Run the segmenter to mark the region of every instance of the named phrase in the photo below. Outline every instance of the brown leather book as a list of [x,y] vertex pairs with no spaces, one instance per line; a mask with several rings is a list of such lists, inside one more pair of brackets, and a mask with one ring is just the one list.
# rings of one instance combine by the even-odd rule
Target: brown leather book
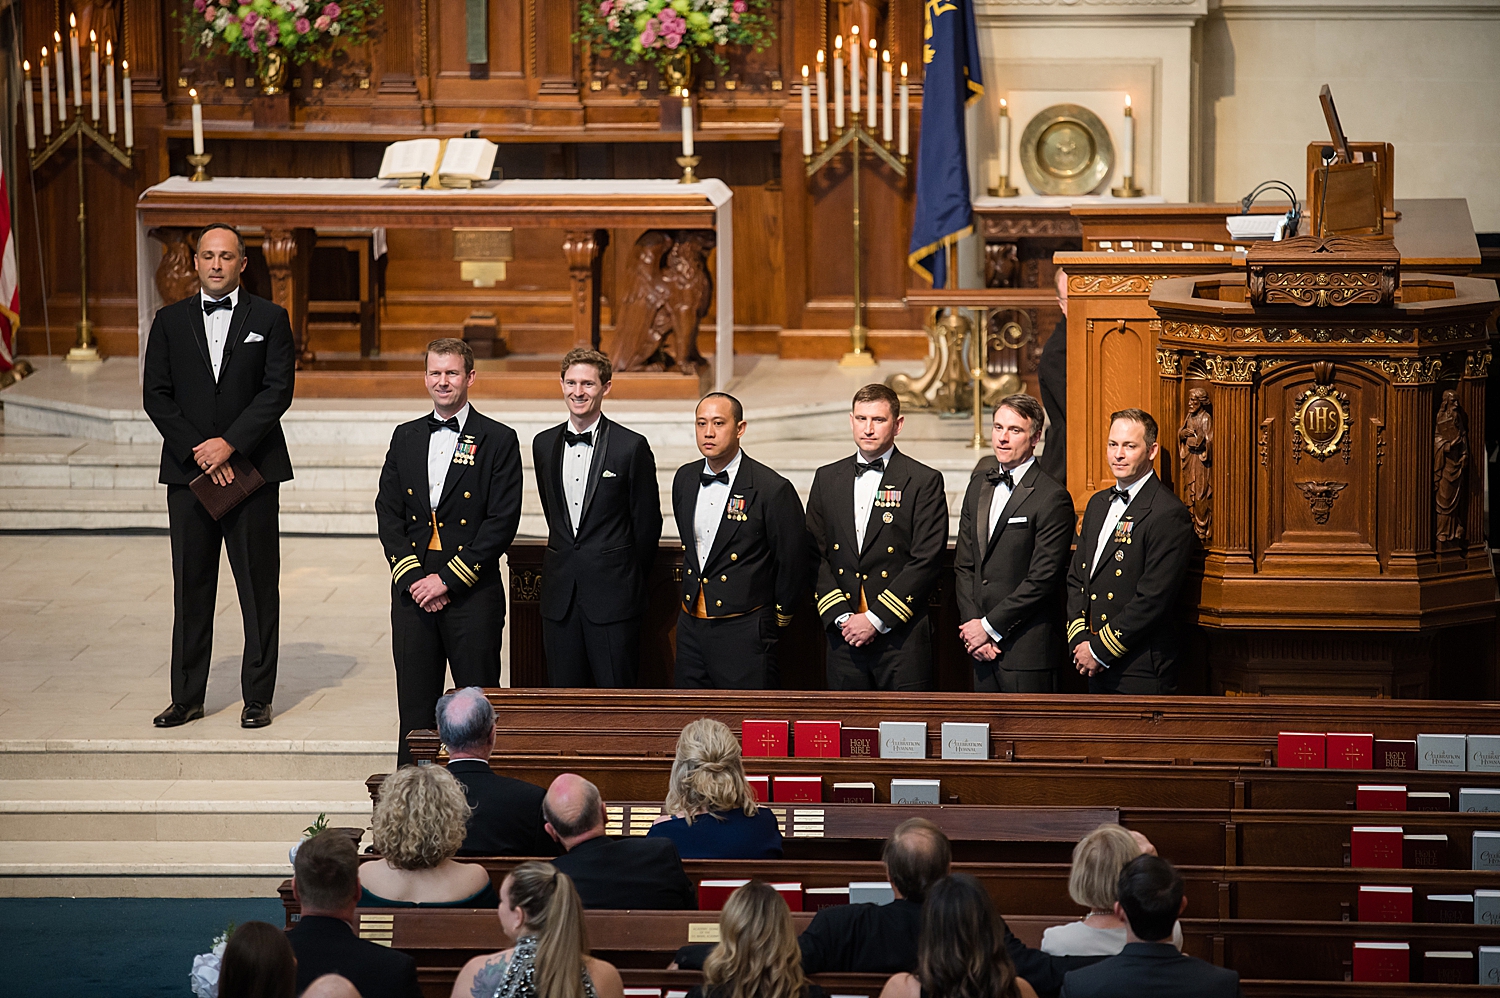
[[229,465],[234,474],[234,480],[226,486],[219,486],[206,474],[201,474],[190,483],[190,487],[208,512],[216,521],[221,519],[258,488],[265,484],[265,480],[249,459],[236,451],[230,458]]

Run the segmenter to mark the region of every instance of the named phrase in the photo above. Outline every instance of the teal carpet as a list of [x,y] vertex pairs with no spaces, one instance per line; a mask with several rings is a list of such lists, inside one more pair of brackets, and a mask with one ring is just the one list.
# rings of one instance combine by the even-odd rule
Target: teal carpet
[[0,992],[9,998],[57,998],[87,996],[106,998],[192,998],[188,978],[194,955],[207,951],[214,937],[230,923],[260,920],[279,926],[285,923],[280,899],[110,899],[0,899],[0,943],[4,953]]

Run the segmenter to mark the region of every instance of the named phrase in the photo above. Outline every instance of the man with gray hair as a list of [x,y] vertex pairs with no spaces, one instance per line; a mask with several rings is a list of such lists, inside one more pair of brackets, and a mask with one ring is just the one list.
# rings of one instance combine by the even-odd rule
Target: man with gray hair
[[553,862],[557,869],[571,877],[586,909],[696,910],[696,891],[684,870],[675,843],[664,837],[629,837],[614,839],[606,835],[605,811],[597,786],[573,773],[562,773],[551,783],[542,805],[548,833],[567,851]]
[[493,773],[488,761],[495,743],[495,711],[479,687],[466,687],[441,697],[435,707],[440,738],[449,751],[449,772],[462,784],[472,812],[464,842],[457,855],[551,857],[557,855],[557,846],[546,833],[542,816],[543,789],[532,784]]

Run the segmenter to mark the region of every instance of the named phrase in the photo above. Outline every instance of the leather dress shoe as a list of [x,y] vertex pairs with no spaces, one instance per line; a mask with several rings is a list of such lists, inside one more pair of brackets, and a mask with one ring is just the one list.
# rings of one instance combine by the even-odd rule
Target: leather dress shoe
[[191,706],[180,704],[174,702],[165,710],[155,717],[153,722],[155,726],[161,728],[176,727],[197,719],[201,719],[204,715],[204,708],[202,704]]
[[255,702],[247,702],[242,710],[241,721],[242,728],[259,728],[269,726],[271,722],[271,708],[270,704]]

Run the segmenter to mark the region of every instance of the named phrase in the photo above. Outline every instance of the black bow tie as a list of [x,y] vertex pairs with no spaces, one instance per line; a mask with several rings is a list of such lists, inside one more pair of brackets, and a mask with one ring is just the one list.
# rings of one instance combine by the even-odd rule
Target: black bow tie
[[882,474],[885,468],[885,463],[883,458],[877,458],[867,463],[856,460],[856,478],[860,477],[865,473],[871,471]]
[[233,310],[234,304],[230,296],[226,296],[217,300],[204,298],[202,301],[202,307],[205,314],[210,315],[219,310]]
[[427,418],[427,425],[430,432],[435,432],[444,428],[449,429],[456,433],[460,432],[460,427],[456,417],[450,417],[445,420],[441,420],[430,414]]
[[575,433],[566,429],[564,432],[565,444],[569,446],[577,444],[593,445],[593,430],[585,431],[581,433]]
[[1128,508],[1131,501],[1131,497],[1128,490],[1115,487],[1110,489],[1111,504],[1117,500],[1124,502]]
[[729,482],[729,476],[726,468],[715,474],[711,474],[707,472],[700,472],[700,487],[706,487],[717,482],[728,486]]
[[1009,489],[1013,491],[1015,487],[1014,480],[1011,472],[1003,470],[998,467],[990,470],[987,474],[987,479],[992,486],[996,485],[1003,484]]

